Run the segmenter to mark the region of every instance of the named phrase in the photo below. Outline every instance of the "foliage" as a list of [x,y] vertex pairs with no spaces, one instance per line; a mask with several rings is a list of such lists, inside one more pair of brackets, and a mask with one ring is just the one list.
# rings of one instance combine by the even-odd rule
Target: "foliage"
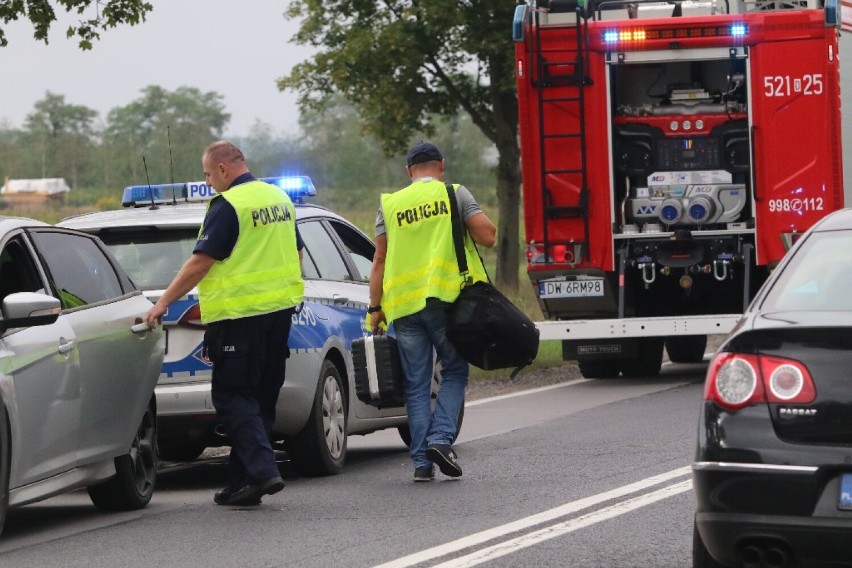
[[302,108],[322,112],[335,94],[340,94],[355,106],[363,128],[379,142],[386,155],[402,154],[418,134],[434,135],[436,116],[455,117],[461,109],[497,150],[497,197],[499,206],[497,283],[505,287],[517,288],[518,243],[520,187],[517,106],[514,82],[513,44],[507,36],[515,3],[490,0],[293,0],[287,13],[289,17],[301,18],[301,27],[293,40],[321,49],[311,60],[297,64],[289,75],[279,79],[279,88],[297,90]]
[[[27,19],[34,25],[34,39],[48,43],[48,35],[50,27],[57,19],[55,5],[66,12],[81,15],[88,10],[95,13],[80,21],[78,25],[69,27],[65,35],[70,38],[75,36],[79,38],[79,47],[84,50],[90,50],[94,41],[100,38],[99,30],[106,30],[122,24],[136,25],[145,20],[145,15],[153,9],[151,4],[142,0],[56,0],[52,2],[48,0],[4,0],[0,2],[0,19],[5,24],[23,18]],[[0,28],[0,47],[5,47],[8,43],[3,28]]]
[[142,88],[142,95],[130,104],[112,109],[107,116],[107,125],[103,133],[104,169],[103,178],[107,185],[120,184],[120,180],[134,180],[133,183],[143,183],[148,179],[153,183],[163,183],[178,180],[202,179],[200,155],[205,146],[221,137],[222,132],[230,117],[225,111],[222,94],[214,92],[203,92],[193,87],[179,87],[171,92],[154,85]]
[[[35,103],[33,111],[25,119],[21,143],[39,149],[35,152],[24,155],[16,177],[29,178],[64,177],[72,188],[77,186],[94,161],[95,139],[94,122],[97,116],[97,112],[84,106],[66,103],[64,95],[55,94],[48,91],[43,99]],[[48,163],[53,173],[49,176],[47,172]]]

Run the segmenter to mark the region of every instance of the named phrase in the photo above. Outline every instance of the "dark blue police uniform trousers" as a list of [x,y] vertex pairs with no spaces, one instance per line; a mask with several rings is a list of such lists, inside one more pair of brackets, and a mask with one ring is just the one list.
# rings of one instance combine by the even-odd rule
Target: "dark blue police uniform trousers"
[[246,484],[261,482],[280,475],[275,460],[269,437],[275,418],[275,408],[284,379],[286,358],[290,355],[287,344],[294,307],[272,313],[210,323],[205,333],[205,345],[209,358],[213,361],[212,384],[212,401],[231,444],[228,472],[229,487],[240,487]]

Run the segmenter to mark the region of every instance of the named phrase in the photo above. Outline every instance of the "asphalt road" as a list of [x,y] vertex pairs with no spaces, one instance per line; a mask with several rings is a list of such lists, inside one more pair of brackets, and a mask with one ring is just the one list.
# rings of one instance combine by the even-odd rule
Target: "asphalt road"
[[153,501],[144,511],[114,514],[98,512],[81,491],[12,511],[0,541],[1,567],[230,566],[366,567],[401,568],[409,566],[584,567],[678,567],[691,566],[692,498],[689,471],[695,439],[705,365],[665,366],[661,376],[653,379],[581,380],[525,393],[470,402],[457,448],[464,475],[459,481],[438,475],[433,483],[414,484],[407,451],[394,430],[351,438],[348,463],[340,476],[301,479],[285,461],[280,465],[288,486],[256,508],[223,508],[212,504],[212,493],[223,484],[224,467],[220,458],[162,470]]

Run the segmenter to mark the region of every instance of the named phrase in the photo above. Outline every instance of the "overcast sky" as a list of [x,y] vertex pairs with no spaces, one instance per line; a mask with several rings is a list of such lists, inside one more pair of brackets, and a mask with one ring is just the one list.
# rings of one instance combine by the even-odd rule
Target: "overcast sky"
[[80,20],[75,16],[60,15],[60,24],[52,26],[49,46],[35,40],[29,21],[14,22],[5,26],[9,46],[0,49],[0,122],[7,119],[12,127],[20,127],[35,103],[48,91],[65,96],[66,103],[86,106],[99,112],[102,120],[113,107],[127,105],[141,96],[141,89],[149,85],[157,85],[171,91],[181,86],[196,87],[205,92],[214,91],[223,95],[225,107],[232,117],[225,129],[225,135],[246,135],[256,118],[271,124],[279,134],[296,132],[298,115],[295,94],[278,92],[276,79],[288,73],[293,65],[310,57],[311,49],[288,42],[298,29],[299,21],[285,19],[283,15],[288,2],[284,0],[151,0],[155,10],[138,27],[123,26],[103,32],[91,51],[81,51],[74,39],[66,39],[65,32],[69,24]]

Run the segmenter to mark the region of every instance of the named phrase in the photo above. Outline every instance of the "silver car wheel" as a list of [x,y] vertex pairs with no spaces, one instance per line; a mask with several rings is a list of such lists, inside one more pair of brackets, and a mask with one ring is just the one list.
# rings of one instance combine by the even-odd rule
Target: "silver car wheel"
[[322,400],[322,416],[324,437],[330,454],[334,459],[338,459],[342,455],[345,439],[345,422],[344,399],[337,380],[332,376],[326,376],[324,380]]
[[155,430],[152,413],[146,413],[140,425],[132,444],[129,455],[136,487],[140,494],[144,494],[151,490],[155,482],[155,473],[157,465],[157,459],[155,437]]

